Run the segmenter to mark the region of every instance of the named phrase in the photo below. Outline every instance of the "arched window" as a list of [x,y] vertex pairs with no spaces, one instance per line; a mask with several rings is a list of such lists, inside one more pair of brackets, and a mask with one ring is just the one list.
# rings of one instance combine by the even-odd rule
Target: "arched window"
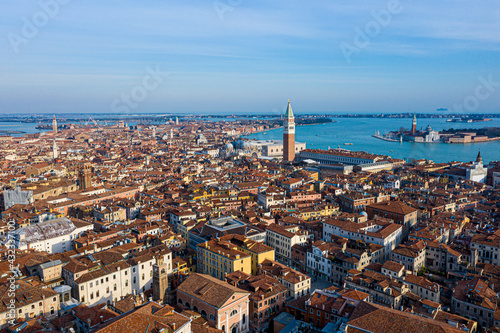
[[212,314],[209,315],[210,320],[216,321],[215,320],[215,316]]
[[178,304],[182,305],[183,303],[182,299],[179,298],[178,300]]
[[246,324],[246,314],[243,314],[242,319],[243,324]]
[[190,309],[191,308],[190,303],[186,301],[185,304],[186,307]]
[[199,311],[197,307],[198,306],[193,306],[193,310],[194,312],[198,312]]
[[225,331],[225,325],[222,326],[222,331],[226,332]]
[[231,317],[237,314],[238,312],[235,308],[232,312],[231,310],[230,317]]

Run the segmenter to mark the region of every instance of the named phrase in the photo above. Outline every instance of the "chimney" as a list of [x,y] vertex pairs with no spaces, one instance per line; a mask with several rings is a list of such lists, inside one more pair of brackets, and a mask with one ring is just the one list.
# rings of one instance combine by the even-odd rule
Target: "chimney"
[[101,314],[100,319],[100,323],[104,322],[103,321],[103,317]]
[[176,323],[175,322],[171,324],[173,325],[171,325],[174,332],[175,332],[176,328]]

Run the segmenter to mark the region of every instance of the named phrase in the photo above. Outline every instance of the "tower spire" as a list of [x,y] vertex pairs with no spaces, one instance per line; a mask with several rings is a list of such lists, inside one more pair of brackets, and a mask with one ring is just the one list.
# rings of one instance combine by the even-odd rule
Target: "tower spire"
[[290,101],[289,99],[287,109],[285,115],[283,131],[283,161],[293,161],[295,157],[295,128],[294,117]]
[[294,117],[290,101],[290,98],[288,101],[287,111],[286,109],[285,117],[288,118],[294,118]]
[[57,133],[57,121],[54,113],[53,118],[52,126],[53,128],[53,133]]
[[477,163],[481,163],[482,162],[482,158],[481,155],[480,150],[479,150],[476,160]]

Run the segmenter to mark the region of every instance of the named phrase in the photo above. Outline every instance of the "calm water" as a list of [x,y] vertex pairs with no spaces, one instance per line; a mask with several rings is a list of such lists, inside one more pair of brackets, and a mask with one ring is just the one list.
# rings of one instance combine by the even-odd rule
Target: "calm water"
[[[377,129],[382,134],[401,127],[410,128],[412,119],[336,118],[337,123],[332,123],[320,125],[300,126],[296,127],[296,140],[300,142],[306,142],[308,148],[320,148],[324,149],[338,147],[354,150],[363,150],[369,152],[388,155],[393,157],[406,159],[415,158],[426,158],[436,162],[461,161],[467,162],[475,159],[480,149],[484,161],[500,160],[500,141],[484,143],[462,144],[391,142],[384,141],[371,137]],[[434,129],[439,130],[453,128],[467,128],[500,127],[500,118],[494,118],[491,122],[471,123],[454,123],[448,122],[444,119],[418,119],[418,128],[430,126]],[[36,123],[22,123],[0,122],[0,130],[23,131],[27,133],[37,133],[42,131],[35,129]],[[258,139],[282,139],[282,129],[277,129],[262,133],[254,134],[247,137]],[[354,143],[351,147],[343,143]],[[129,121],[129,125],[136,124]]]
[[[397,130],[401,127],[410,128],[412,119],[407,119],[338,118],[336,123],[332,123],[320,125],[300,126],[296,127],[296,141],[307,143],[307,148],[320,148],[324,149],[340,147],[351,150],[361,150],[373,153],[388,155],[395,158],[409,159],[413,158],[417,159],[424,158],[437,162],[460,161],[466,162],[475,160],[479,149],[484,162],[500,160],[500,141],[483,143],[463,144],[388,142],[371,137],[378,129],[381,135],[392,130]],[[448,122],[444,119],[418,119],[417,126],[425,128],[429,125],[434,129],[439,130],[454,128],[467,128],[500,127],[500,118],[494,118],[491,122],[469,123],[454,123]],[[250,135],[247,138],[264,139],[282,139],[282,129],[278,129],[266,132]],[[353,145],[344,145],[344,143],[353,143]]]

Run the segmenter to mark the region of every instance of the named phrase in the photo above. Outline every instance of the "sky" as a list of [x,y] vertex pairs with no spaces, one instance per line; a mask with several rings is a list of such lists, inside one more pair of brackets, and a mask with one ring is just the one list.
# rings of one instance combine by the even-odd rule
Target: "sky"
[[61,113],[282,113],[290,98],[295,113],[336,112],[433,112],[438,108],[448,108],[449,112],[478,113],[500,112],[500,2],[496,0],[475,1],[455,0],[434,1],[412,0],[369,1],[295,0],[181,0],[84,0],[1,0],[0,5],[0,114]]

